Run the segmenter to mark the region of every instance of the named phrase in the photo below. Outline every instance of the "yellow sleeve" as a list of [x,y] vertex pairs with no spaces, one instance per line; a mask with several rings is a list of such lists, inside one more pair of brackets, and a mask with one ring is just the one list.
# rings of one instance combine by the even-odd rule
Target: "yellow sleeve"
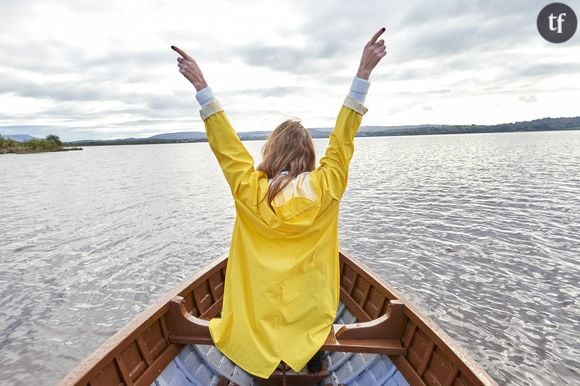
[[320,165],[315,172],[321,180],[322,185],[326,187],[334,199],[340,200],[346,188],[348,177],[348,172],[349,164],[354,152],[354,138],[359,128],[362,121],[362,116],[367,112],[367,108],[355,99],[349,96],[347,96],[341,109],[338,115],[335,127],[329,138],[329,145],[324,155],[320,161]]
[[245,147],[234,130],[225,113],[217,100],[215,100],[202,108],[200,112],[202,119],[204,120],[208,143],[216,157],[234,197],[236,197],[241,183],[251,175],[254,170],[254,160]]

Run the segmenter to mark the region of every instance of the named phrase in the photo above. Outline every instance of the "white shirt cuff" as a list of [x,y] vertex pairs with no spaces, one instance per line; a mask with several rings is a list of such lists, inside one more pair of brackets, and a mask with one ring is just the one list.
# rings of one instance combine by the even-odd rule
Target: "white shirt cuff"
[[359,78],[355,76],[352,82],[350,90],[349,95],[361,103],[364,103],[366,95],[370,86],[370,82],[367,80]]
[[209,86],[197,92],[195,96],[198,102],[201,106],[203,108],[214,100],[216,99],[212,90]]

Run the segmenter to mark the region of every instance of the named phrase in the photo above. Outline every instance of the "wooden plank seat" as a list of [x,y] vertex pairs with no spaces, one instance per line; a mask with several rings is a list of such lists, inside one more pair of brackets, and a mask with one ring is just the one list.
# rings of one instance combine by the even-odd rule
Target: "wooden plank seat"
[[[361,353],[373,353],[385,355],[405,355],[407,350],[402,344],[401,337],[397,332],[401,330],[400,326],[406,322],[406,316],[404,316],[404,304],[397,300],[392,300],[388,312],[376,319],[366,322],[350,324],[334,324],[327,339],[321,348],[321,351],[335,351]],[[182,344],[194,344],[213,345],[209,329],[209,321],[195,317],[187,311],[183,297],[175,296],[170,302],[166,319],[169,335],[168,339],[171,343]]]

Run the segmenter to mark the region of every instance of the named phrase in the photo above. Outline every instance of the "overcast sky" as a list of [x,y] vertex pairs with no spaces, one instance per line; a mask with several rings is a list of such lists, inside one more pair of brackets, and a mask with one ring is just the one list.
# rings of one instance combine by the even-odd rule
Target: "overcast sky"
[[[177,71],[175,54],[169,47],[175,43],[194,56],[238,131],[270,130],[289,117],[300,117],[306,127],[331,127],[358,65],[363,45],[377,29],[385,25],[388,53],[371,78],[371,87],[366,103],[369,108],[362,125],[441,124],[490,124],[552,117],[580,115],[580,31],[566,43],[554,44],[544,41],[536,30],[536,14],[551,1],[520,0],[356,1],[176,1],[0,0],[0,134],[58,135],[64,140],[144,137],[160,133],[203,130],[192,86]],[[580,16],[580,0],[566,1]]]

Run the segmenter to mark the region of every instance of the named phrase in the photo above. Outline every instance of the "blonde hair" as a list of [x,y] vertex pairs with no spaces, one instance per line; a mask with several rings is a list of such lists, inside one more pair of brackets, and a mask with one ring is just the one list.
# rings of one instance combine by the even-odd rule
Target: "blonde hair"
[[[272,180],[267,192],[268,202],[271,202],[278,193],[284,189],[293,178],[304,172],[313,171],[315,168],[315,150],[311,135],[302,125],[299,120],[289,119],[280,124],[271,134],[262,149],[263,159],[257,169],[263,172]],[[279,175],[283,171],[287,171],[287,175]]]

